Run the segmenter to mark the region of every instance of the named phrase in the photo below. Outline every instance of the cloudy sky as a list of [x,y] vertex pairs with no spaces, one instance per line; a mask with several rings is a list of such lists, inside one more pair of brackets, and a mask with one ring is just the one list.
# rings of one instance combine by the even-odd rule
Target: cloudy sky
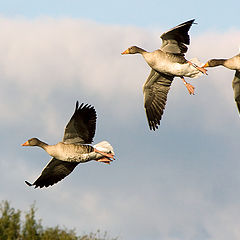
[[[142,86],[149,73],[150,69],[140,56],[121,56],[121,52],[133,44],[150,51],[159,48],[161,41],[159,37],[161,33],[184,21],[195,18],[198,24],[191,27],[191,44],[186,55],[187,59],[198,57],[202,63],[213,57],[227,58],[237,54],[240,43],[239,3],[229,0],[226,5],[218,1],[171,1],[171,5],[157,1],[95,1],[59,0],[45,1],[1,0],[0,17],[0,136],[1,141],[0,164],[0,200],[9,200],[13,207],[26,211],[35,200],[38,211],[36,216],[43,219],[44,226],[53,226],[58,225],[76,229],[79,234],[97,230],[106,231],[113,237],[119,236],[119,240],[192,240],[227,239],[236,240],[240,238],[240,176],[239,141],[240,123],[231,85],[234,72],[220,67],[208,70],[208,75],[190,81],[196,88],[196,95],[190,96],[179,78],[175,79],[168,96],[167,106],[159,130],[155,132],[149,131],[143,106]],[[22,148],[21,143],[32,137],[37,137],[51,145],[61,140],[64,128],[74,110],[76,100],[94,105],[98,115],[95,143],[106,139],[113,145],[117,160],[109,166],[95,162],[79,165],[69,177],[55,185],[46,189],[33,189],[24,184],[24,179],[32,182],[36,179],[50,158],[41,148]]]

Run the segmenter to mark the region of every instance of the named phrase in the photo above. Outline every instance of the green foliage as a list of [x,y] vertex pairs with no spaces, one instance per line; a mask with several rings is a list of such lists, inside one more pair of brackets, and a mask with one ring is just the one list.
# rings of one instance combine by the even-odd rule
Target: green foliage
[[101,233],[99,229],[96,233],[91,233],[87,235],[85,235],[79,238],[78,240],[117,240],[117,238],[109,238],[107,232],[104,232],[103,236],[101,236]]
[[58,226],[54,228],[49,228],[45,229],[45,230],[42,234],[41,240],[49,240],[47,239],[56,240],[79,240],[79,237],[77,237],[74,230],[68,230],[64,229],[63,231],[61,228],[60,230]]
[[8,202],[6,201],[0,205],[0,211],[1,215],[0,222],[0,239],[3,240],[12,240],[19,239],[20,235],[20,212],[19,210],[15,211],[12,207],[11,209],[10,206]]
[[29,212],[25,214],[25,221],[23,225],[22,232],[22,236],[24,240],[39,240],[41,239],[41,235],[42,229],[41,221],[38,221],[38,223],[35,219],[35,213],[36,211],[34,203],[30,208]]
[[21,218],[21,211],[10,207],[9,201],[3,201],[0,205],[0,240],[117,240],[117,238],[108,238],[106,231],[102,237],[99,229],[96,233],[92,233],[82,236],[77,236],[74,230],[62,229],[58,226],[54,227],[50,227],[44,228],[41,223],[41,220],[36,220],[35,217],[36,209],[34,204],[30,206],[30,210],[25,215],[25,219],[22,223]]

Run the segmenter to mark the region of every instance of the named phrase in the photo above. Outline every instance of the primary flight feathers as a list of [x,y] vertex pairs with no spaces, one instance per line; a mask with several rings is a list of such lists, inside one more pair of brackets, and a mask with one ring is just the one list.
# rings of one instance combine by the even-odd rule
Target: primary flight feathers
[[110,162],[114,160],[114,152],[112,147],[107,141],[103,141],[93,146],[88,145],[92,143],[95,133],[97,116],[94,107],[86,104],[81,104],[80,107],[77,101],[75,111],[72,116],[65,128],[63,139],[62,141],[54,145],[49,145],[43,142],[36,138],[32,138],[25,142],[22,146],[37,146],[43,148],[52,158],[43,170],[41,174],[33,184],[26,182],[29,186],[41,187],[47,187],[56,183],[64,178],[71,173],[78,164],[94,160],[105,163],[110,164]]
[[178,76],[183,80],[190,94],[194,94],[194,87],[185,81],[184,77],[196,78],[206,72],[206,70],[195,63],[190,61],[187,61],[184,56],[188,49],[186,45],[190,45],[190,38],[188,32],[194,21],[194,19],[178,25],[171,29],[161,35],[162,42],[162,46],[158,49],[152,52],[148,52],[145,50],[136,46],[133,46],[121,53],[124,54],[141,54],[147,63],[151,67],[151,71],[143,87],[144,101],[144,105],[149,126],[151,130],[156,130],[160,124],[161,119],[165,108],[168,93],[174,77]]

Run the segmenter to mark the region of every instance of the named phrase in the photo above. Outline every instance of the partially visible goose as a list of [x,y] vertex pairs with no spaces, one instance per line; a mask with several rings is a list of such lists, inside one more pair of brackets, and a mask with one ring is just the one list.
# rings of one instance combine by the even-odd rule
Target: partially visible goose
[[79,105],[77,100],[75,111],[65,128],[63,140],[55,145],[49,145],[43,142],[36,138],[32,138],[25,142],[22,146],[36,146],[40,147],[46,151],[49,155],[53,157],[46,166],[43,170],[41,174],[33,184],[25,181],[29,186],[41,187],[47,187],[56,183],[64,178],[71,173],[78,164],[81,163],[87,162],[91,160],[95,160],[99,162],[103,162],[109,164],[114,158],[114,152],[112,146],[106,141],[101,142],[93,146],[88,145],[92,143],[95,133],[97,116],[94,107],[86,104]]
[[232,85],[234,93],[234,98],[236,102],[239,113],[240,113],[240,54],[228,59],[212,59],[207,62],[203,67],[210,67],[223,66],[227,68],[232,70],[236,70],[234,78],[232,82]]
[[138,53],[142,55],[147,63],[152,69],[148,78],[143,86],[144,100],[144,105],[150,129],[155,130],[157,129],[163,114],[167,99],[167,95],[174,77],[181,77],[190,94],[194,94],[194,87],[185,81],[184,77],[194,78],[206,73],[206,69],[196,66],[200,64],[196,58],[191,61],[187,61],[184,56],[188,49],[186,45],[190,45],[190,39],[188,32],[195,20],[194,19],[183,23],[169,30],[161,35],[162,43],[161,48],[149,53],[145,50],[136,46],[132,46],[121,54],[134,54]]

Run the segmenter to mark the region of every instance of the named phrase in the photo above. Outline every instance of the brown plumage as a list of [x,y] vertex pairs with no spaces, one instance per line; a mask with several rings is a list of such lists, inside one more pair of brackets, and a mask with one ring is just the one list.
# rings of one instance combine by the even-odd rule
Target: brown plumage
[[114,159],[114,154],[112,146],[108,142],[104,141],[99,143],[94,146],[88,145],[92,143],[96,128],[96,120],[97,118],[95,110],[93,106],[81,104],[80,107],[77,101],[75,111],[73,115],[65,128],[63,140],[55,145],[49,145],[43,142],[36,138],[32,138],[23,144],[23,146],[36,146],[40,147],[46,151],[49,155],[53,157],[49,162],[35,182],[32,184],[26,181],[25,182],[30,186],[41,187],[47,187],[56,183],[64,178],[72,172],[76,166],[80,163],[87,162],[91,160],[95,160],[100,162],[109,163]]
[[146,112],[147,119],[149,124],[150,130],[156,130],[160,124],[161,119],[165,108],[168,93],[173,79],[177,76],[183,79],[190,94],[194,94],[194,87],[185,81],[183,77],[189,77],[193,78],[202,75],[202,72],[206,73],[206,70],[186,60],[184,55],[189,47],[185,46],[190,44],[190,38],[188,32],[194,21],[194,19],[178,25],[161,35],[162,43],[161,48],[149,53],[143,49],[133,45],[121,54],[134,54],[138,53],[142,55],[147,63],[152,68],[149,76],[143,87],[144,101],[144,105]]

